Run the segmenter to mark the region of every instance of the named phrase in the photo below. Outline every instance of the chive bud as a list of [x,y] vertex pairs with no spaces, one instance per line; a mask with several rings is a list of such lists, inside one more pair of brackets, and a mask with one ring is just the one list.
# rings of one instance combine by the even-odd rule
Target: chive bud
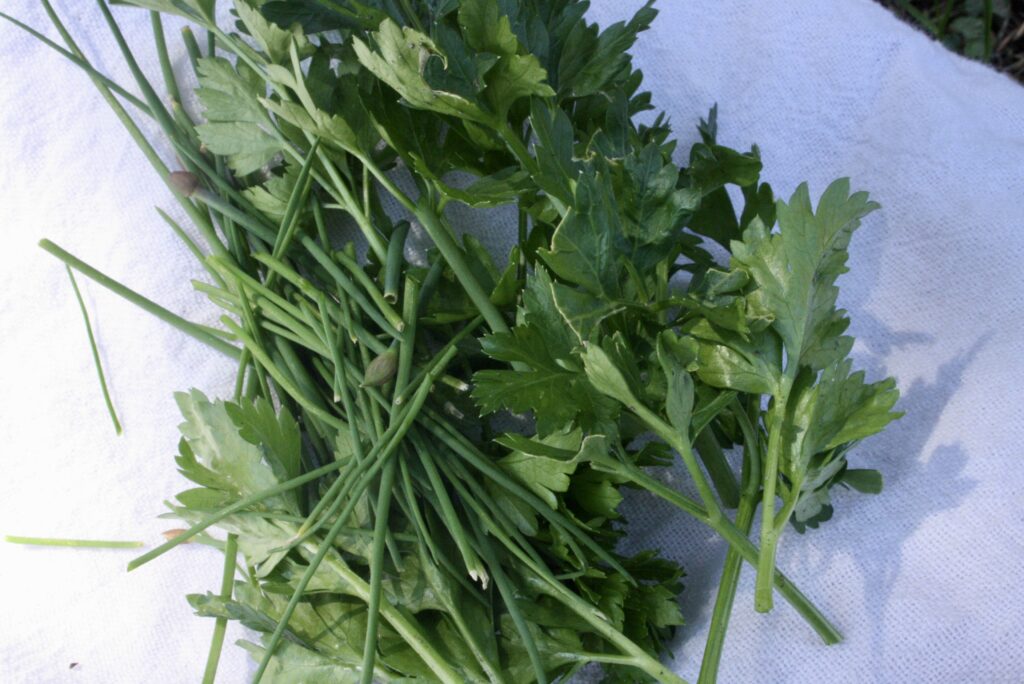
[[390,348],[372,360],[366,369],[362,386],[365,387],[376,387],[384,384],[394,377],[397,367],[398,355],[396,349]]
[[173,191],[185,197],[191,197],[199,188],[199,179],[192,173],[185,171],[174,171],[169,176],[168,181]]

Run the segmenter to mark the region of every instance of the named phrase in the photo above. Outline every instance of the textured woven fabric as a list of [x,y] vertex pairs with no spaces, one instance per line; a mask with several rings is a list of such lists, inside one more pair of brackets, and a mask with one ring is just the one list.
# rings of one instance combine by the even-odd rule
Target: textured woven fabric
[[[1019,682],[1024,668],[1024,542],[1024,476],[1019,461],[1024,422],[1024,315],[1024,90],[1005,77],[951,54],[869,2],[693,1],[661,3],[661,15],[635,51],[657,105],[670,113],[685,151],[698,117],[719,102],[721,141],[735,147],[759,144],[768,180],[783,197],[806,179],[815,197],[835,176],[848,175],[884,206],[865,221],[852,246],[851,273],[841,279],[841,304],[852,312],[856,359],[875,379],[892,373],[899,381],[906,418],[856,449],[854,464],[882,469],[887,485],[881,496],[837,495],[835,519],[801,537],[791,530],[781,544],[779,564],[844,631],[845,643],[826,648],[786,605],[766,617],[753,612],[753,572],[744,572],[722,665],[722,682]],[[5,534],[160,541],[162,502],[184,486],[172,463],[179,419],[171,393],[194,385],[215,396],[231,393],[233,364],[80,277],[125,433],[115,438],[103,407],[82,325],[64,268],[34,245],[44,235],[168,307],[200,322],[213,323],[217,312],[187,286],[202,272],[151,208],[159,204],[181,219],[172,199],[91,85],[76,68],[8,25],[0,27],[0,309],[0,525]],[[212,622],[193,617],[182,595],[220,586],[219,554],[188,545],[129,575],[123,569],[132,552],[37,549],[0,545],[0,682],[194,682],[200,680]],[[695,678],[725,547],[712,534],[647,497],[633,496],[626,502],[636,547],[658,547],[687,566],[686,626],[674,644],[676,670]],[[99,66],[127,84],[129,77],[94,5],[66,0],[56,5]],[[151,75],[157,76],[145,12],[119,12]],[[595,0],[591,16],[604,24],[625,17],[638,1]],[[225,648],[222,682],[243,681],[252,667],[239,649]],[[481,236],[496,250],[509,243],[512,227],[499,212]],[[38,3],[16,0],[3,9],[39,27],[47,25]],[[179,68],[186,61],[173,25],[167,31]],[[232,626],[228,642],[245,635]]]

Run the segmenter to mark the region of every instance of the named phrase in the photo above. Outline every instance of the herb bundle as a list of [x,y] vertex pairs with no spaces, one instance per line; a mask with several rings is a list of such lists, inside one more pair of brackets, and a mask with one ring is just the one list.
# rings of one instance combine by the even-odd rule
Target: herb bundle
[[[213,681],[227,619],[238,620],[261,635],[261,643],[243,643],[258,662],[255,681],[440,681],[545,682],[569,677],[586,663],[602,663],[609,681],[682,681],[658,660],[682,619],[676,602],[683,570],[654,551],[625,556],[615,548],[629,527],[618,511],[624,487],[642,489],[669,502],[715,530],[729,545],[700,678],[714,682],[742,562],[757,567],[756,609],[770,610],[775,590],[830,644],[839,632],[774,565],[779,536],[790,521],[801,531],[828,519],[832,486],[879,491],[879,474],[847,467],[849,449],[896,418],[894,382],[869,383],[851,368],[848,320],[835,301],[851,235],[873,204],[838,180],[813,208],[805,185],[784,203],[761,181],[758,150],[741,153],[718,144],[714,109],[682,168],[664,115],[638,124],[637,115],[653,108],[627,51],[656,15],[651,5],[603,31],[585,20],[587,3],[571,0],[235,1],[232,26],[218,24],[213,0],[132,0],[150,11],[169,106],[139,67],[107,4],[99,4],[137,84],[139,98],[94,69],[47,1],[43,3],[67,47],[50,44],[86,71],[176,195],[200,239],[163,215],[209,276],[194,285],[224,312],[220,329],[187,322],[46,241],[42,246],[60,259],[239,363],[232,400],[211,400],[197,390],[177,395],[183,418],[177,467],[194,485],[169,506],[190,528],[130,563],[133,569],[215,526],[227,533],[221,591],[188,598],[198,614],[217,619],[205,680]],[[518,244],[498,264],[477,239],[455,234],[447,210],[455,202],[487,222],[490,208],[504,205],[518,217]],[[206,34],[205,50],[189,28],[182,35],[198,81],[199,117],[187,112],[170,61],[160,13],[182,15]],[[152,116],[177,153],[180,170],[169,169],[134,123],[134,115]],[[700,496],[695,499],[666,485],[647,471],[680,457]],[[414,255],[405,245],[413,228],[426,234],[432,248]],[[758,503],[763,506],[759,545],[747,539]],[[734,446],[743,452],[738,478],[725,453]],[[708,239],[729,250],[729,262],[717,261]]]

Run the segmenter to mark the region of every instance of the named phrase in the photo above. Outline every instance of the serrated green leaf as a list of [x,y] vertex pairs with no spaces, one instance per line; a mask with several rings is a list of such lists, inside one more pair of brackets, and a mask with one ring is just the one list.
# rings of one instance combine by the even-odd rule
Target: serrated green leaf
[[859,226],[861,218],[878,207],[862,192],[849,195],[849,179],[841,179],[831,184],[821,197],[816,211],[812,210],[807,184],[799,186],[788,204],[779,201],[777,211],[780,231],[769,235],[757,221],[744,233],[743,241],[732,244],[734,266],[746,270],[758,286],[755,296],[759,304],[773,315],[772,327],[781,337],[787,353],[787,363],[821,369],[844,358],[850,349],[850,340],[841,336],[847,320],[834,308],[838,291],[834,284],[837,276],[846,271],[847,250],[853,231]]
[[618,208],[607,178],[590,171],[579,179],[575,192],[575,204],[562,220],[554,234],[550,250],[538,250],[539,255],[553,272],[569,282],[579,285],[592,294],[606,298],[615,298],[619,292],[619,256],[615,247],[616,240],[621,233]]
[[283,28],[267,20],[249,0],[235,0],[234,9],[245,28],[265,54],[269,56],[272,62],[279,63],[287,63],[289,59],[289,53],[293,40],[300,53],[308,53],[310,46],[300,28],[296,25],[294,30]]
[[240,436],[251,444],[263,447],[263,453],[279,480],[284,481],[299,476],[301,468],[301,438],[298,424],[285,407],[277,411],[267,399],[259,397],[251,403],[245,400],[235,403],[226,403],[225,407],[231,419],[238,428]]
[[226,156],[231,167],[238,174],[245,175],[261,169],[271,161],[281,150],[280,144],[257,124],[238,122],[231,123],[223,122],[210,122],[196,126],[197,133],[202,143],[214,154]]
[[187,393],[176,393],[175,398],[185,420],[180,426],[180,430],[199,463],[218,475],[221,488],[243,496],[259,493],[278,484],[278,480],[259,448],[242,438],[223,401],[211,402],[197,389]]
[[423,71],[428,59],[443,59],[433,41],[423,34],[408,27],[400,27],[390,19],[381,23],[379,30],[373,33],[374,48],[359,38],[354,38],[354,48],[359,60],[368,70],[395,90],[410,106],[483,123],[489,121],[489,117],[478,105],[462,96],[449,92],[433,89],[423,77]]
[[509,17],[501,11],[497,0],[461,0],[458,13],[458,22],[467,44],[476,51],[492,53],[498,55],[515,55],[519,47],[519,43],[511,28]]

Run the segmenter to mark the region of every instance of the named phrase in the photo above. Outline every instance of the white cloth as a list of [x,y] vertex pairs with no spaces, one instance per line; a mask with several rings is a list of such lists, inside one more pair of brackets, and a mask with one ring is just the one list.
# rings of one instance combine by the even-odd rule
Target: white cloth
[[[882,469],[887,483],[881,496],[837,495],[835,519],[803,536],[788,532],[778,563],[844,631],[845,643],[826,648],[783,602],[769,617],[753,613],[751,571],[743,575],[722,665],[722,682],[1019,682],[1024,668],[1024,542],[1024,470],[1020,466],[1024,397],[1024,276],[1024,91],[1007,77],[953,55],[868,0],[833,3],[727,0],[662,3],[653,29],[642,37],[635,54],[657,105],[669,112],[685,151],[698,117],[719,102],[721,141],[733,147],[760,144],[767,180],[785,197],[804,179],[816,196],[832,178],[846,174],[884,206],[868,218],[852,244],[851,273],[841,279],[841,302],[852,314],[858,362],[874,375],[898,377],[906,417],[853,453],[855,465]],[[34,245],[44,235],[171,309],[210,324],[216,311],[187,285],[203,274],[151,207],[175,208],[173,201],[83,73],[36,42],[4,24],[0,31],[0,251],[0,531],[6,534],[161,541],[160,502],[184,487],[173,466],[179,418],[171,393],[194,386],[221,397],[231,392],[233,365],[80,276],[125,435],[115,438],[102,403],[77,306],[61,265]],[[194,618],[182,595],[220,586],[219,554],[188,545],[129,575],[123,567],[134,552],[37,549],[0,544],[0,682],[194,682],[200,679],[213,621]],[[688,623],[674,645],[676,671],[695,679],[725,547],[714,536],[650,498],[630,497],[629,514],[637,547],[656,546],[685,564],[689,574],[683,604]],[[93,5],[66,1],[57,4],[96,64],[128,84],[129,76]],[[153,79],[158,78],[145,12],[117,10]],[[222,682],[243,681],[251,668],[244,653],[229,643],[244,633],[233,626],[222,658]],[[627,16],[639,1],[596,0],[590,16],[604,23]],[[47,21],[35,2],[16,0],[3,9],[42,28]],[[185,62],[174,25],[167,34],[179,67]]]

